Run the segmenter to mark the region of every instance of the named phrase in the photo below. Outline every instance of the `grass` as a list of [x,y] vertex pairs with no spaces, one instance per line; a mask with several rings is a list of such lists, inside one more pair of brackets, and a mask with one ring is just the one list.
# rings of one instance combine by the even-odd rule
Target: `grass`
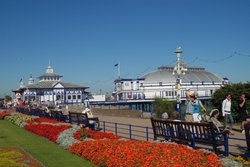
[[76,167],[80,166],[85,167],[91,167],[96,166],[85,160],[84,159],[72,154],[69,151],[65,150],[58,145],[42,137],[36,135],[24,130],[24,129],[20,128],[5,120],[0,120],[0,147],[5,148],[18,147],[23,149],[33,157],[39,161],[43,164],[48,167]]

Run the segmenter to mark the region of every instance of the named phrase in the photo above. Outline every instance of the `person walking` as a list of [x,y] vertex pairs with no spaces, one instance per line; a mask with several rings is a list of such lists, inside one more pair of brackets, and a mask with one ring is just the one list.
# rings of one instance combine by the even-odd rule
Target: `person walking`
[[230,128],[229,126],[230,133],[228,134],[235,135],[232,133],[232,129],[234,121],[231,113],[231,95],[229,94],[227,94],[226,98],[223,100],[222,105],[222,112],[224,119],[224,129],[228,128],[227,127],[228,118],[230,122]]
[[243,92],[240,96],[238,103],[239,112],[239,116],[242,122],[241,125],[242,133],[245,133],[244,126],[246,124],[250,122],[250,117],[248,116],[247,109],[247,98],[246,100],[245,95]]
[[202,103],[198,98],[198,93],[196,92],[194,92],[194,98],[193,103],[194,109],[193,116],[194,122],[200,122],[201,120],[201,109],[205,111],[206,111],[206,109]]
[[201,117],[200,115],[201,107],[205,112],[206,110],[207,109],[203,106],[202,102],[198,99],[198,94],[197,92],[193,92],[193,93],[188,92],[186,93],[187,99],[187,104],[185,120],[188,122],[199,122],[201,121]]
[[192,92],[191,94],[188,90],[188,92],[186,92],[186,99],[187,97],[186,103],[187,107],[186,105],[185,121],[190,122],[194,122],[193,116],[194,108],[193,104],[194,98],[194,96]]

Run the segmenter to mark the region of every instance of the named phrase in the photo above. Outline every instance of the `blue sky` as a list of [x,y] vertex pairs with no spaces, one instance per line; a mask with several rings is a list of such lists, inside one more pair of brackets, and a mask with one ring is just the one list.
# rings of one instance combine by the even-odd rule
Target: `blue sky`
[[250,81],[250,65],[250,0],[244,0],[126,0],[0,0],[0,74],[1,78],[0,87],[0,96],[9,95],[11,90],[19,87],[19,81],[22,77],[26,84],[30,74],[37,77],[44,73],[50,61],[55,73],[63,75],[63,81],[90,87],[89,92],[94,93],[111,93],[114,89],[114,81],[117,77],[117,68],[113,65],[120,63],[122,78],[135,78],[155,70],[162,65],[175,65],[176,57],[174,53],[176,47],[181,46],[183,51],[182,58],[187,62],[188,66],[199,66],[222,77],[227,77],[233,83]]

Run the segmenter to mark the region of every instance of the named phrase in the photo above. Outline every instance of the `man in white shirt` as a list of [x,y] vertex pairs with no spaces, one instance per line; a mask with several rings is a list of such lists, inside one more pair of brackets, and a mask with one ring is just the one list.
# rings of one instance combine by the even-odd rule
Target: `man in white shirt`
[[85,109],[85,110],[82,111],[82,113],[86,113],[89,119],[89,124],[92,126],[90,128],[94,130],[96,130],[100,129],[100,125],[98,117],[94,117],[93,113],[91,111],[87,106]]
[[234,121],[231,113],[231,96],[229,93],[223,101],[222,106],[222,113],[224,117],[224,129],[226,129],[228,120],[229,117],[230,123],[230,134],[233,135],[232,131],[231,133]]
[[[82,113],[86,113],[88,117],[89,118],[93,118],[94,117],[90,109],[89,108],[85,108],[82,112]],[[89,123],[92,124],[95,122],[92,120],[90,120]]]

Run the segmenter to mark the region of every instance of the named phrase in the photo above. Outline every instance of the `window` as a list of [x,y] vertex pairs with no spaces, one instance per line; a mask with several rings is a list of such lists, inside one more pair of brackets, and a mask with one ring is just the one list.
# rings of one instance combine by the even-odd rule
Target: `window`
[[166,91],[165,94],[166,96],[171,97],[176,96],[177,92],[175,91]]
[[60,95],[56,95],[56,100],[61,100],[61,96]]
[[76,95],[73,95],[73,100],[77,99],[76,98]]
[[129,83],[125,83],[125,86],[129,86]]
[[77,99],[81,99],[81,95],[77,95]]
[[68,95],[68,100],[71,100],[71,95]]

